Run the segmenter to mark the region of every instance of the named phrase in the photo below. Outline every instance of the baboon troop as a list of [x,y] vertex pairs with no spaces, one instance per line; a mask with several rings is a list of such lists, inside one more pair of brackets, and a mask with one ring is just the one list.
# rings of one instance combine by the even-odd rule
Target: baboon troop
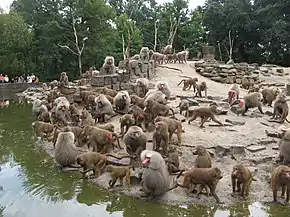
[[[73,100],[59,90],[70,87],[67,73],[62,71],[59,82],[52,82],[46,89],[49,93],[46,99],[37,99],[33,101],[32,111],[35,119],[31,125],[36,135],[43,142],[52,142],[53,156],[57,164],[63,168],[72,167],[79,170],[82,177],[93,178],[106,178],[106,188],[127,187],[129,192],[135,185],[132,180],[136,179],[140,189],[140,197],[158,198],[177,187],[181,192],[185,189],[188,196],[195,194],[196,198],[200,198],[204,190],[207,197],[212,196],[217,203],[223,203],[218,196],[219,192],[218,185],[221,179],[231,179],[230,184],[231,196],[243,199],[251,198],[251,187],[256,175],[246,161],[237,162],[226,172],[218,154],[214,154],[208,149],[215,148],[218,144],[212,147],[201,140],[195,140],[188,136],[206,132],[210,134],[216,129],[211,138],[216,138],[220,136],[216,131],[236,131],[229,128],[235,126],[235,121],[230,122],[220,114],[245,119],[253,117],[237,117],[236,115],[246,116],[250,109],[258,108],[254,111],[263,117],[265,106],[271,109],[269,121],[277,125],[288,121],[289,108],[287,102],[287,96],[278,87],[264,87],[260,85],[243,82],[243,84],[233,83],[223,91],[223,99],[217,99],[209,95],[215,92],[212,83],[201,77],[181,76],[182,80],[173,81],[165,79],[150,81],[142,76],[133,79],[130,88],[116,88],[112,89],[105,85],[101,87],[82,86],[73,94],[78,100]],[[282,198],[286,198],[283,203],[288,203],[290,188],[290,132],[288,128],[280,137],[278,144],[279,153],[277,163],[281,164],[272,171],[271,182],[274,203],[278,201],[277,192],[282,186]],[[139,53],[124,61],[149,61],[161,64],[188,64],[189,48],[176,53],[171,45],[166,45],[159,52],[151,50],[147,47],[142,47]],[[81,76],[84,79],[89,79],[93,76],[119,73],[113,56],[106,56],[102,68],[98,72],[94,66]],[[174,94],[174,88],[180,88],[181,95]],[[200,51],[196,58],[203,58]],[[247,87],[246,95],[241,88]],[[232,160],[238,161],[232,153]],[[126,164],[120,161],[126,157]],[[217,124],[208,123],[212,121]]]

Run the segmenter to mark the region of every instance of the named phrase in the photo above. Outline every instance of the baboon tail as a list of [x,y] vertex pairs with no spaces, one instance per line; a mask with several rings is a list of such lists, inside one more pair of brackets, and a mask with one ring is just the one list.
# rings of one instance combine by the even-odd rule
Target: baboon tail
[[178,86],[183,82],[186,80],[184,79],[182,79],[178,85],[176,86]]
[[179,178],[185,170],[186,169],[182,169],[178,175],[177,178]]
[[169,109],[172,111],[173,115],[175,114],[173,109],[171,108]]
[[285,120],[289,123],[290,123],[288,119],[287,118],[286,116]]
[[112,133],[112,137],[113,135],[116,139],[117,140],[118,148],[121,149],[120,142],[119,141],[119,137],[116,133]]

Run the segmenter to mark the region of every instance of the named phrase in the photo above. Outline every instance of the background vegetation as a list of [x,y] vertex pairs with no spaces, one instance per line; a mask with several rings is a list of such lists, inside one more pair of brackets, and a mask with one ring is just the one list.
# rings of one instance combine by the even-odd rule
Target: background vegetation
[[[216,59],[226,61],[230,58],[228,54],[229,46],[229,31],[233,42],[233,58],[235,62],[246,62],[271,63],[288,66],[290,61],[290,4],[287,0],[207,0],[204,6],[198,7],[194,10],[188,9],[188,0],[175,0],[171,3],[159,5],[153,0],[19,0],[14,0],[11,6],[9,14],[5,14],[0,9],[0,72],[12,76],[23,74],[34,73],[40,77],[42,81],[57,78],[61,71],[66,71],[70,77],[79,75],[78,56],[81,56],[83,71],[94,64],[99,69],[106,55],[111,55],[115,57],[117,62],[123,58],[123,39],[125,47],[130,44],[128,52],[132,55],[139,52],[140,48],[144,45],[159,51],[161,46],[172,43],[176,52],[189,48],[191,57],[195,57],[202,45],[207,44],[216,46]],[[158,29],[157,39],[155,44],[155,28]],[[176,28],[176,34],[174,39],[171,34]],[[76,40],[73,28],[74,26],[78,40]]]

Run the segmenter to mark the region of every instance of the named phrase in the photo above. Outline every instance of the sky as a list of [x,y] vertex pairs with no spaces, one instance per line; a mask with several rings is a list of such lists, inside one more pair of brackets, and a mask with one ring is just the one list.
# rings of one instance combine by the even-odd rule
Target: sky
[[[206,0],[189,0],[189,6],[192,10],[193,9],[199,5],[203,5],[205,1]],[[10,10],[9,9],[9,7],[13,0],[0,0],[0,7],[4,9],[6,11]],[[169,2],[172,0],[155,0],[159,3]]]

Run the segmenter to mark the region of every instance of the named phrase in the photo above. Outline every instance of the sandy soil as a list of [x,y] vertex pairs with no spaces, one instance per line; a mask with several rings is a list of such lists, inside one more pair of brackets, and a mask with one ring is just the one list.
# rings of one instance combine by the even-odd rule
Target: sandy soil
[[[249,167],[257,181],[253,181],[248,201],[272,201],[272,196],[271,189],[269,184],[271,171],[275,167],[274,162],[278,155],[277,146],[277,139],[266,137],[265,130],[271,131],[276,130],[282,126],[288,128],[288,123],[278,124],[268,122],[269,116],[265,114],[261,115],[257,109],[251,109],[245,117],[239,116],[229,111],[227,115],[220,115],[216,117],[224,123],[226,118],[235,121],[246,122],[241,126],[210,127],[208,121],[205,125],[205,128],[199,129],[199,120],[193,121],[190,126],[187,122],[183,122],[183,128],[185,132],[182,136],[182,146],[179,147],[181,168],[188,168],[193,166],[196,156],[192,155],[192,151],[196,145],[204,145],[209,151],[215,155],[212,160],[213,166],[221,169],[223,176],[218,185],[216,191],[221,201],[228,205],[238,202],[241,198],[231,196],[231,186],[230,175],[232,168],[238,161]],[[188,62],[188,64],[168,64],[167,66],[181,69],[183,72],[175,70],[157,67],[154,81],[162,80],[168,82],[172,91],[172,95],[180,95],[193,96],[193,90],[186,91],[182,91],[182,87],[177,85],[182,78],[178,75],[184,75],[199,78],[199,82],[206,81],[209,88],[208,95],[214,97],[221,97],[226,98],[229,85],[219,83],[215,82],[196,73],[193,66],[194,62]],[[161,202],[179,204],[215,204],[215,198],[203,195],[199,199],[187,196],[184,189],[177,188],[169,192],[159,199]],[[108,188],[108,174],[105,174],[92,181],[105,188]],[[129,195],[135,195],[139,193],[139,187],[134,187],[129,190],[117,188],[112,190],[121,191]],[[286,82],[286,77],[271,76],[266,78],[268,83],[270,81]],[[112,118],[112,123],[114,123],[118,132],[120,132],[119,125],[119,116]],[[52,156],[53,150],[51,144],[45,144],[45,148]],[[180,100],[177,97],[176,100],[172,100],[169,105],[173,107],[177,106]],[[234,150],[221,156],[220,150]],[[272,111],[272,108],[264,106],[263,111]],[[152,139],[152,133],[148,133],[148,139]],[[246,91],[242,90],[241,96],[246,95]],[[177,141],[176,135],[174,135],[172,140]],[[153,144],[147,143],[149,148]]]

